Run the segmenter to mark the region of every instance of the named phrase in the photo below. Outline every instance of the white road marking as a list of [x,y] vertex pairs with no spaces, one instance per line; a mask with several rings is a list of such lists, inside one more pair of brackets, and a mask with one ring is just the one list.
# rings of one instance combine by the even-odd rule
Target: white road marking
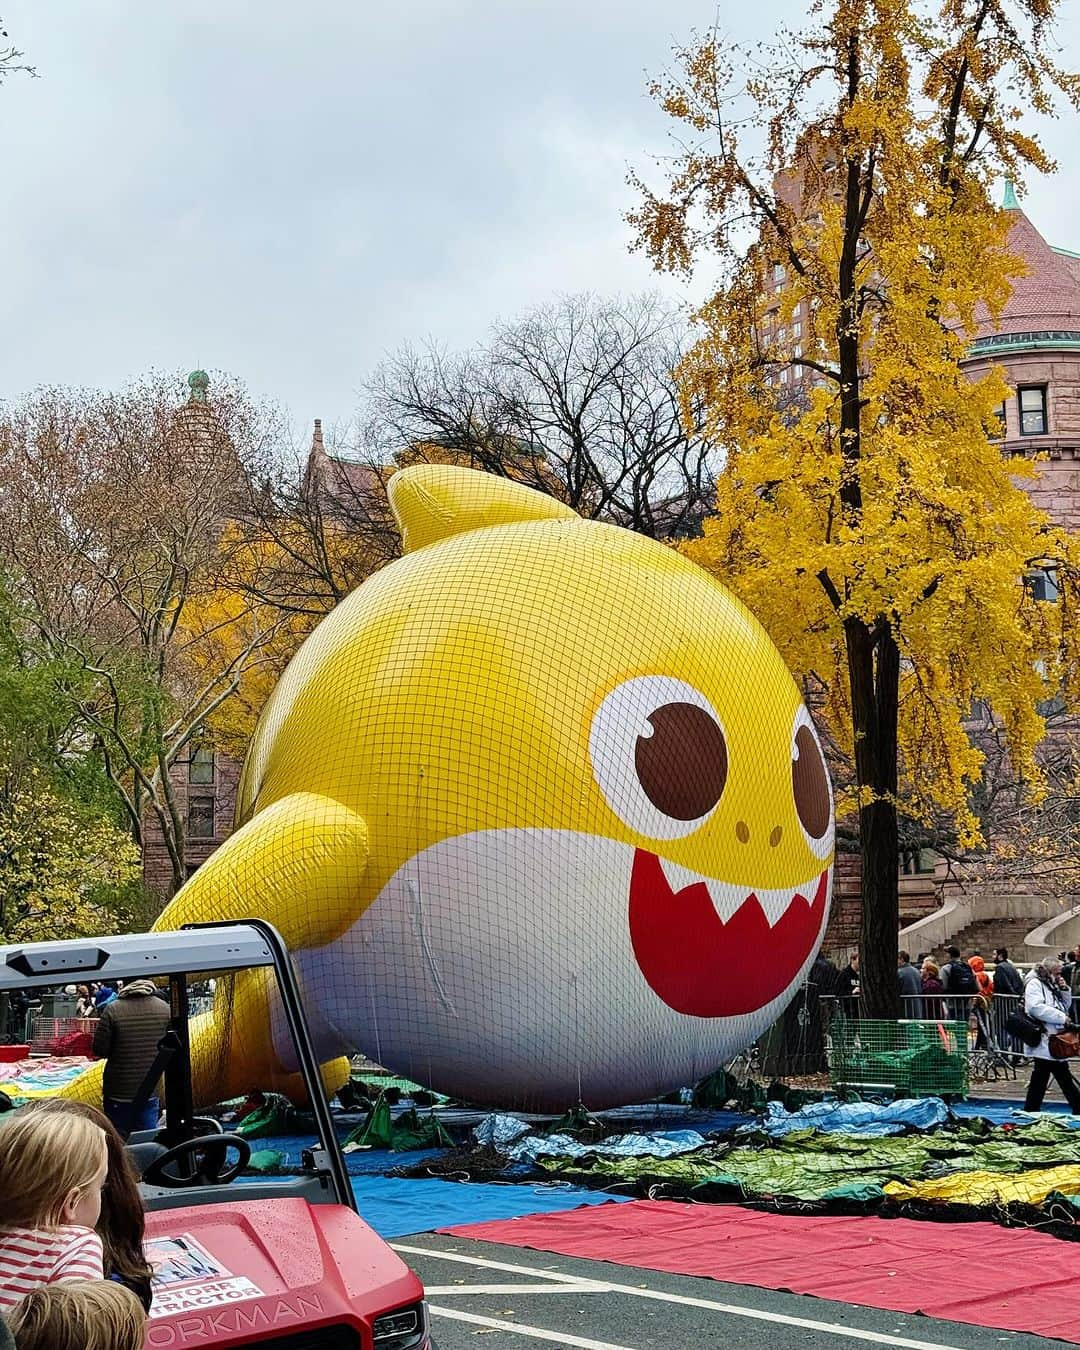
[[[729,1315],[821,1332],[832,1335],[879,1344],[902,1347],[906,1350],[960,1350],[960,1348],[936,1342],[928,1342],[852,1327],[662,1291],[611,1282],[607,1288],[611,1292],[706,1309]],[[592,1281],[558,1272],[469,1256],[465,1254],[437,1249],[428,1249],[391,1242],[395,1250],[404,1253],[523,1274],[563,1283],[567,1293],[576,1293],[578,1284],[590,1285]],[[601,1343],[567,1340],[565,1344],[595,1346]],[[540,1339],[559,1339],[550,1332]],[[979,1326],[980,1331],[989,1330]]]
[[464,1264],[514,1273],[529,1275],[570,1285],[592,1284],[596,1281],[563,1272],[475,1257],[460,1253],[422,1248],[396,1242],[389,1243],[396,1251],[409,1254],[438,1257]]
[[563,1294],[571,1293],[576,1294],[603,1293],[612,1292],[612,1286],[606,1283],[582,1281],[571,1286],[553,1283],[541,1285],[532,1285],[521,1283],[505,1284],[472,1285],[463,1283],[454,1285],[432,1286],[425,1285],[426,1296],[444,1296],[464,1294],[511,1295],[520,1293],[537,1294],[546,1294],[550,1293]]
[[429,1312],[433,1315],[477,1325],[491,1329],[501,1330],[584,1350],[633,1350],[632,1347],[580,1337],[499,1319],[472,1314],[455,1309],[449,1309],[429,1305]]

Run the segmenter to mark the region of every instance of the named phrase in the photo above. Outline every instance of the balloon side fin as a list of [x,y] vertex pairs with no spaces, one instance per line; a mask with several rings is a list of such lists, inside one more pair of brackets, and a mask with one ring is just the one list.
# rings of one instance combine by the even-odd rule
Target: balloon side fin
[[356,906],[368,860],[368,828],[363,818],[338,801],[318,794],[294,793],[271,804],[239,827],[184,885],[154,924],[156,930],[180,928],[184,923],[260,917],[273,922],[291,949],[322,945],[346,930],[359,916]]

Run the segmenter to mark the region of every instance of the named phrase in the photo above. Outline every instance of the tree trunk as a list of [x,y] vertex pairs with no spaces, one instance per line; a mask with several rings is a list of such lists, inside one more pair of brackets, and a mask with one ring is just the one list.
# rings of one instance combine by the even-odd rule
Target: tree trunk
[[901,1016],[897,968],[899,917],[899,848],[896,804],[899,650],[886,620],[880,618],[872,629],[855,617],[844,621],[855,738],[855,765],[858,785],[866,800],[859,813],[862,914],[860,949],[861,1012],[864,1016],[891,1019]]

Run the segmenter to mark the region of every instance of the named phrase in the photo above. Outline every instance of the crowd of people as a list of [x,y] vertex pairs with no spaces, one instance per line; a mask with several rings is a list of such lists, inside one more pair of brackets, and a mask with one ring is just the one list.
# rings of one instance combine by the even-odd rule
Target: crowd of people
[[[1080,1114],[1080,1086],[1069,1067],[1071,1043],[1061,1035],[1080,1031],[1080,948],[1043,960],[1024,973],[1010,960],[1007,947],[995,947],[991,969],[978,951],[964,957],[958,946],[950,945],[940,965],[930,953],[920,953],[914,963],[905,949],[898,952],[898,983],[906,1016],[967,1022],[974,1030],[976,1051],[992,1045],[1019,1063],[1030,1059],[1032,1067],[1025,1098],[1025,1111],[1040,1111],[1052,1077],[1073,1113]],[[859,1016],[860,975],[858,953],[853,953],[842,971],[820,957],[810,976],[818,980],[822,996],[837,999],[850,1016]],[[1016,1013],[1021,1013],[1035,1024],[1028,1041],[1009,1028]],[[1080,1056],[1080,1041],[1072,1053]]]
[[4,1225],[0,1230],[0,1350],[141,1350],[151,1299],[151,1269],[143,1254],[144,1214],[137,1181],[120,1134],[106,1116],[83,1103],[51,1099],[25,1108],[0,1128],[0,1192],[4,1197]]

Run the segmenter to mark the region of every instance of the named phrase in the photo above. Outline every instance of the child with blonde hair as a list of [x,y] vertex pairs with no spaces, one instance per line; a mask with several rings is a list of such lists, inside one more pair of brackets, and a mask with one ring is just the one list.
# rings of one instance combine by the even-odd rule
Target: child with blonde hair
[[4,1123],[0,1130],[0,1313],[40,1286],[64,1280],[101,1280],[103,1276],[103,1245],[94,1228],[100,1215],[102,1190],[107,1174],[107,1150],[104,1130],[81,1115],[27,1111]]
[[143,1350],[146,1316],[139,1299],[123,1285],[110,1281],[78,1281],[41,1286],[22,1299],[6,1316],[17,1350]]

